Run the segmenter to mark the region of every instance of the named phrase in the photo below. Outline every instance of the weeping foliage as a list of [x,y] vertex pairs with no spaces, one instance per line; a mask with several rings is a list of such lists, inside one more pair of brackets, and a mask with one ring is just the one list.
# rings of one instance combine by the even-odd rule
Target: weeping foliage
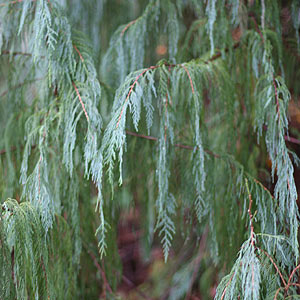
[[[1,298],[6,299],[14,297],[21,299],[25,297],[32,298],[61,298],[72,299],[73,295],[72,289],[74,288],[76,280],[75,264],[73,264],[72,252],[71,229],[62,217],[56,216],[56,223],[49,234],[45,237],[45,231],[39,214],[35,208],[27,202],[23,202],[19,205],[16,200],[9,199],[2,204],[1,223],[1,260],[2,264],[1,277]],[[59,280],[61,272],[63,272],[66,280]]]
[[[186,1],[174,0],[129,1],[121,4],[117,1],[12,1],[0,0],[0,123],[2,127],[0,169],[1,214],[0,223],[0,299],[68,299],[105,297],[118,298],[117,288],[122,276],[117,240],[122,213],[132,206],[141,214],[142,250],[148,260],[153,247],[160,242],[166,267],[175,262],[170,276],[161,277],[170,286],[163,299],[185,299],[198,287],[207,299],[283,299],[297,295],[299,285],[297,281],[299,252],[297,193],[294,174],[299,159],[286,142],[289,138],[289,101],[298,97],[296,87],[298,74],[292,66],[296,62],[285,58],[292,51],[297,54],[299,46],[299,3],[295,1],[249,1],[229,0]],[[212,286],[218,287],[213,295],[208,292]],[[268,170],[267,159],[272,163]]]

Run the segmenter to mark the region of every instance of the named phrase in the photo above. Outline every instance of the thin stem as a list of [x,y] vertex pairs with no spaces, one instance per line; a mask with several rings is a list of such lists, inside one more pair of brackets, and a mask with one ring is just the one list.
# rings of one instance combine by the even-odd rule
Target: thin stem
[[273,195],[272,196],[270,192],[261,182],[254,178],[254,181],[261,186],[264,190],[270,194],[272,198],[274,198]]
[[298,283],[290,283],[289,286],[295,286],[300,287],[300,284]]
[[[211,58],[204,62],[205,64],[209,64],[208,63],[213,61],[221,57],[222,53],[223,52],[219,52],[217,53],[211,57]],[[233,48],[234,50],[237,49],[240,45],[240,43],[238,42],[234,44]],[[227,48],[226,47],[225,52],[227,52],[230,50]]]
[[140,134],[126,130],[126,134],[142,138],[150,140],[156,141],[159,139],[157,138],[152,136],[148,136],[146,135]]
[[284,136],[284,139],[289,142],[300,145],[300,140],[296,139],[296,138],[288,136]]
[[[155,141],[159,140],[157,139],[159,138],[151,136],[140,134],[126,130],[126,134],[128,135],[135,136],[141,138],[150,140]],[[194,147],[189,145],[179,144],[174,144],[174,147],[180,148],[188,150],[193,150],[196,148]],[[217,158],[221,158],[221,156],[220,155],[213,152],[208,149],[204,149],[204,151],[210,155],[215,157]],[[256,183],[260,184],[264,190],[270,193],[270,192],[261,182],[256,179],[254,179]]]
[[[27,56],[31,57],[32,55],[33,54],[19,51],[11,52],[7,50],[2,50],[1,53],[1,55],[6,55],[19,56],[17,55]],[[1,7],[1,3],[0,5]]]
[[[164,136],[165,142],[166,144],[167,136],[167,126],[168,110],[168,105],[169,101],[168,96],[168,89],[166,92],[165,112],[165,124],[164,131],[165,129]],[[168,88],[167,89],[169,88],[170,82],[170,78],[168,75],[168,80],[167,84]],[[171,69],[170,65],[168,69],[169,71],[169,73]]]
[[184,65],[180,65],[183,69],[184,67],[184,69],[188,76],[190,83],[193,95],[194,94],[195,94],[194,88],[193,84],[192,79],[188,70]]
[[42,160],[42,156],[41,154],[39,159],[38,166],[38,195],[39,199],[38,197],[38,202],[41,203],[40,195],[41,187],[41,178],[40,171],[40,167]]
[[227,289],[229,285],[232,280],[235,273],[234,271],[233,273],[226,285],[223,292],[220,300],[223,300],[225,296],[226,292]]
[[278,267],[270,255],[264,250],[260,248],[257,248],[261,251],[268,257],[275,268],[281,279],[284,285],[285,288],[286,286],[287,285],[285,280],[284,280],[283,276]]
[[276,106],[278,118],[278,122],[280,123],[280,109],[279,105],[278,92],[274,76],[273,78],[273,84],[275,92]]
[[127,24],[124,28],[121,33],[121,37],[122,37],[127,29],[137,21],[137,19],[136,19],[132,21]]
[[85,116],[88,122],[89,122],[89,118],[87,112],[85,108],[85,106],[83,102],[80,94],[77,87],[73,81],[72,84],[75,90],[81,104],[83,110],[85,114]]
[[[117,123],[116,128],[118,128],[120,121],[124,111],[125,105],[129,99],[130,96],[135,86],[140,78],[148,71],[152,69],[152,70],[160,67],[162,66],[158,65],[156,66],[151,66],[143,71],[143,72],[138,75],[135,80],[131,86],[123,105]],[[179,66],[183,68],[184,68],[188,75],[192,89],[193,94],[194,92],[194,88],[192,80],[188,70],[187,69],[184,65],[172,64],[163,64],[166,66],[170,68]],[[221,51],[203,63],[209,64],[208,63],[213,61],[221,57]],[[236,49],[239,45],[239,43],[236,43],[233,48]]]
[[254,15],[252,14],[254,13],[250,14],[249,14],[253,21],[255,25],[256,29],[256,30],[259,34],[263,42],[264,42],[264,38],[262,32],[260,30]]
[[[140,17],[136,19],[131,21],[126,25],[122,31],[120,36],[122,37],[129,27],[131,26],[138,21],[141,17]],[[154,2],[154,5],[153,3],[152,7],[158,4],[156,3],[158,2]]]
[[118,128],[120,121],[124,111],[125,105],[129,99],[130,96],[135,86],[140,78],[148,71],[152,69],[155,69],[159,67],[160,66],[152,66],[144,70],[143,71],[143,72],[138,75],[135,80],[131,86],[126,98],[122,107],[118,120],[116,127],[117,128]]
[[[146,135],[140,134],[126,130],[126,134],[129,135],[154,141],[156,141],[159,139],[157,138],[152,136],[148,136]],[[195,147],[187,145],[181,144],[174,144],[175,147],[190,150],[194,150],[195,148]],[[217,158],[220,158],[220,155],[217,154],[207,149],[204,151],[211,155]]]
[[79,56],[82,62],[84,62],[83,56],[82,55],[76,46],[77,45],[73,45],[74,50],[75,49]]
[[286,291],[291,284],[292,286],[291,281],[294,275],[298,268],[299,269],[300,268],[300,264],[295,268],[294,268],[290,275],[286,289]]
[[254,231],[253,220],[253,216],[251,211],[253,200],[252,201],[252,196],[249,189],[248,182],[247,178],[245,178],[245,181],[248,194],[249,200],[249,204],[248,211],[250,222],[251,239],[251,243],[252,247],[255,247],[254,236]]
[[281,286],[280,288],[278,288],[276,292],[273,300],[276,300],[280,291],[282,288]]

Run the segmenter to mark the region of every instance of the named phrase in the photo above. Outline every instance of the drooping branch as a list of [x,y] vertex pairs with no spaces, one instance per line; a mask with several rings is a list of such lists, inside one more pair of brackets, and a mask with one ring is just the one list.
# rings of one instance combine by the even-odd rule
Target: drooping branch
[[125,105],[129,99],[130,96],[133,91],[134,88],[140,78],[148,71],[152,69],[152,70],[157,68],[160,66],[150,66],[150,67],[144,70],[137,76],[135,80],[130,87],[130,89],[125,100],[120,113],[116,127],[117,129],[118,127],[122,116],[124,111]]
[[[141,134],[140,134],[126,130],[126,134],[133,136],[134,136],[150,140],[155,141],[159,140],[158,139],[157,137],[149,136]],[[187,145],[181,144],[174,144],[175,147],[190,150],[194,150],[195,148],[195,147]],[[221,157],[218,154],[214,153],[209,150],[205,150],[208,154],[212,154],[210,155],[217,157]]]
[[[127,130],[126,129],[126,134],[129,135],[145,139],[152,141],[158,141],[158,138],[156,137],[140,134]],[[174,144],[174,147],[189,150],[195,150],[195,147],[189,145],[179,144]],[[205,152],[210,155],[216,158],[221,158],[221,155],[215,153],[208,149],[204,149]],[[254,178],[253,179],[254,181],[261,186],[264,190],[270,194],[273,199],[273,196],[269,190],[258,180]],[[251,204],[252,206],[252,203]],[[251,207],[250,208],[251,210]]]
[[[155,66],[151,66],[148,68],[143,70],[136,78],[130,87],[130,89],[123,104],[118,120],[116,127],[117,129],[124,111],[125,105],[129,99],[130,96],[135,86],[138,82],[138,81],[147,71],[156,69],[162,66],[162,65],[157,65]],[[188,75],[193,95],[195,91],[193,83],[190,74],[188,70],[185,65],[179,64],[174,64],[164,63],[163,65],[169,68],[173,68],[178,66],[184,69]],[[214,55],[209,59],[203,62],[206,64],[215,60],[221,57],[221,52],[218,52],[218,53]],[[235,49],[239,47],[240,43],[236,43],[233,47],[233,49]],[[224,51],[226,52],[229,50],[227,49]]]
[[[19,51],[12,52],[7,50],[2,50],[0,55],[7,55],[16,56],[20,55],[23,56],[27,56],[31,57],[32,55],[33,54]],[[1,7],[1,3],[0,5]]]

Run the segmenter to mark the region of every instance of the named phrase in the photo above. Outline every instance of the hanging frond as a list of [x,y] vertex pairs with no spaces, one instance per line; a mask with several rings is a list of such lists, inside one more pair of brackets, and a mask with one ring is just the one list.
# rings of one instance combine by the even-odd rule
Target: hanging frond
[[[16,200],[9,199],[2,204],[1,223],[1,233],[0,237],[1,245],[2,259],[7,260],[8,256],[12,257],[11,263],[6,262],[2,265],[1,282],[6,284],[1,284],[1,297],[11,297],[14,293],[19,300],[25,297],[40,298],[49,298],[64,297],[67,299],[71,299],[73,295],[71,289],[65,289],[69,286],[74,286],[75,282],[75,275],[72,262],[72,258],[70,229],[62,218],[57,218],[57,224],[51,230],[46,238],[38,211],[26,201],[18,205]],[[65,236],[60,242],[56,239],[63,234]]]
[[[121,297],[115,293],[121,280],[126,284],[127,263],[130,259],[124,258],[123,241],[130,236],[122,232],[126,221],[135,248],[133,265],[136,269],[148,258],[153,296],[172,299],[191,298],[195,292],[203,298],[228,299],[280,299],[295,297],[299,291],[298,238],[299,214],[296,185],[298,157],[298,91],[299,5],[297,1],[270,1],[208,0],[94,1],[0,0],[0,124],[3,128],[0,140],[0,189],[2,210],[0,220],[0,299],[85,299]],[[151,259],[161,257],[154,251],[159,239],[164,259],[157,276]],[[122,276],[122,263],[126,276]]]

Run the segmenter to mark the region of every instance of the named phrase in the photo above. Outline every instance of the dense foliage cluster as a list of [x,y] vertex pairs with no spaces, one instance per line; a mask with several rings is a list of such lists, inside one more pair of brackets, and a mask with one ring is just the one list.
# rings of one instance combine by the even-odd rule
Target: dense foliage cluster
[[93,299],[101,295],[110,299],[118,299],[117,285],[122,281],[122,268],[117,246],[119,221],[132,207],[140,214],[141,250],[144,260],[151,259],[152,249],[160,241],[169,276],[165,283],[169,288],[163,296],[153,289],[153,296],[162,299],[188,299],[195,288],[201,290],[205,299],[294,299],[299,291],[299,254],[298,233],[299,217],[294,170],[300,160],[287,144],[289,137],[288,107],[292,97],[296,102],[299,88],[300,5],[299,1],[247,0],[152,0],[148,1],[64,0],[0,0],[0,123],[2,130],[0,141],[0,190],[1,196],[0,237],[0,299]]

